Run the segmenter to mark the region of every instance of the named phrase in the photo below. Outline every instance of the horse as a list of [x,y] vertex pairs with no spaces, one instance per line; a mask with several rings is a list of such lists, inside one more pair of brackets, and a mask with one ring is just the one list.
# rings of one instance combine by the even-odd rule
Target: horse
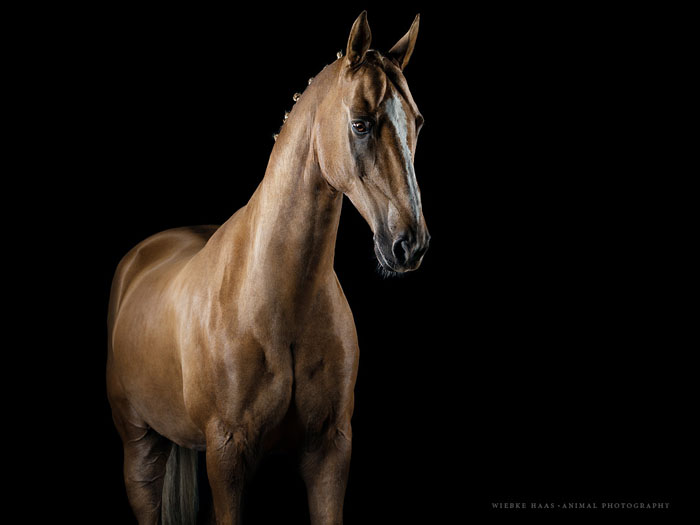
[[285,442],[298,452],[300,472],[307,490],[311,524],[341,524],[352,446],[351,420],[359,354],[354,318],[334,270],[334,254],[343,196],[347,196],[372,229],[376,258],[386,273],[397,274],[418,269],[430,241],[414,167],[416,143],[423,120],[403,74],[415,47],[419,23],[417,15],[408,32],[385,54],[371,49],[371,31],[364,10],[352,25],[345,52],[314,77],[289,112],[274,143],[264,177],[248,202],[222,225],[173,228],[147,238],[131,249],[117,265],[111,288],[108,317],[107,394],[115,426],[123,443],[123,476],[129,503],[140,525],[196,521],[197,453],[204,455],[214,518],[219,525],[240,523],[242,492],[262,455]]

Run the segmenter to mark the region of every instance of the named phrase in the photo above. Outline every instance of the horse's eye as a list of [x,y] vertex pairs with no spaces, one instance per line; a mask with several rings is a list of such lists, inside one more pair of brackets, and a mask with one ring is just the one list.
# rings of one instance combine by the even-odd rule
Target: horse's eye
[[372,124],[368,121],[362,120],[353,120],[352,125],[353,130],[356,134],[363,135],[369,133]]

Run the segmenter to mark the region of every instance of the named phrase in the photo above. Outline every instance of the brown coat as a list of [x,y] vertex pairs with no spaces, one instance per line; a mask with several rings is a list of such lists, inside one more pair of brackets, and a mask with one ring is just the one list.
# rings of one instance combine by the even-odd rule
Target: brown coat
[[402,73],[415,44],[419,20],[386,56],[368,49],[371,38],[366,13],[362,13],[351,29],[346,54],[319,73],[295,105],[276,140],[264,178],[250,200],[223,225],[181,228],[158,233],[133,248],[117,266],[110,300],[107,387],[114,420],[124,444],[124,476],[130,503],[140,523],[157,523],[161,515],[161,496],[171,444],[205,452],[217,523],[238,523],[242,486],[260,454],[282,441],[302,449],[302,473],[307,484],[312,523],[340,523],[349,466],[354,389],[359,356],[354,319],[332,266],[343,195],[347,195],[373,229],[377,258],[388,273],[417,269],[429,242],[412,164],[421,118]]

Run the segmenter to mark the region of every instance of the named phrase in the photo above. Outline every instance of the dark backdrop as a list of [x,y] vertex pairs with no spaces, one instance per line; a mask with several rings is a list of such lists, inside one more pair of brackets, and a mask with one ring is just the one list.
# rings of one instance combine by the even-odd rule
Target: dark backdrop
[[[422,15],[417,47],[405,74],[425,120],[415,163],[432,244],[419,271],[402,278],[385,280],[376,271],[370,229],[346,199],[336,248],[336,270],[355,315],[361,349],[354,420],[354,448],[346,507],[346,523],[449,523],[508,514],[491,508],[494,502],[669,502],[677,507],[678,357],[684,346],[676,338],[666,268],[672,241],[662,226],[668,217],[668,187],[658,183],[658,158],[642,139],[647,121],[655,115],[648,97],[665,72],[656,53],[660,37],[654,12],[590,5],[562,8],[504,5],[456,10],[428,3],[420,7],[368,8],[374,48],[387,51],[408,29],[417,11]],[[64,247],[69,245],[84,310],[71,311],[69,366],[74,375],[61,388],[70,395],[70,452],[57,472],[56,490],[71,489],[58,512],[80,522],[131,523],[121,476],[121,449],[105,396],[106,310],[111,277],[120,258],[136,243],[157,231],[183,225],[222,223],[248,199],[263,176],[273,139],[296,93],[345,46],[351,24],[364,6],[313,9],[293,6],[253,9],[116,7],[76,12],[75,30],[61,35],[66,51],[57,55],[60,66],[54,81],[68,93],[56,110],[75,126],[63,139],[70,173],[56,185],[67,198],[53,219]],[[304,489],[289,458],[277,455],[265,461],[248,495],[248,523],[302,523],[307,516]]]

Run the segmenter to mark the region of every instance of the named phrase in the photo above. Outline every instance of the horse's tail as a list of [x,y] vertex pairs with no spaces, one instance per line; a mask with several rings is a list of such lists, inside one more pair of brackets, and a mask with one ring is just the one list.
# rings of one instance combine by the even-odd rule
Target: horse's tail
[[162,498],[162,524],[167,525],[196,525],[199,502],[198,487],[198,455],[197,451],[181,447],[173,443],[172,448],[166,467]]

